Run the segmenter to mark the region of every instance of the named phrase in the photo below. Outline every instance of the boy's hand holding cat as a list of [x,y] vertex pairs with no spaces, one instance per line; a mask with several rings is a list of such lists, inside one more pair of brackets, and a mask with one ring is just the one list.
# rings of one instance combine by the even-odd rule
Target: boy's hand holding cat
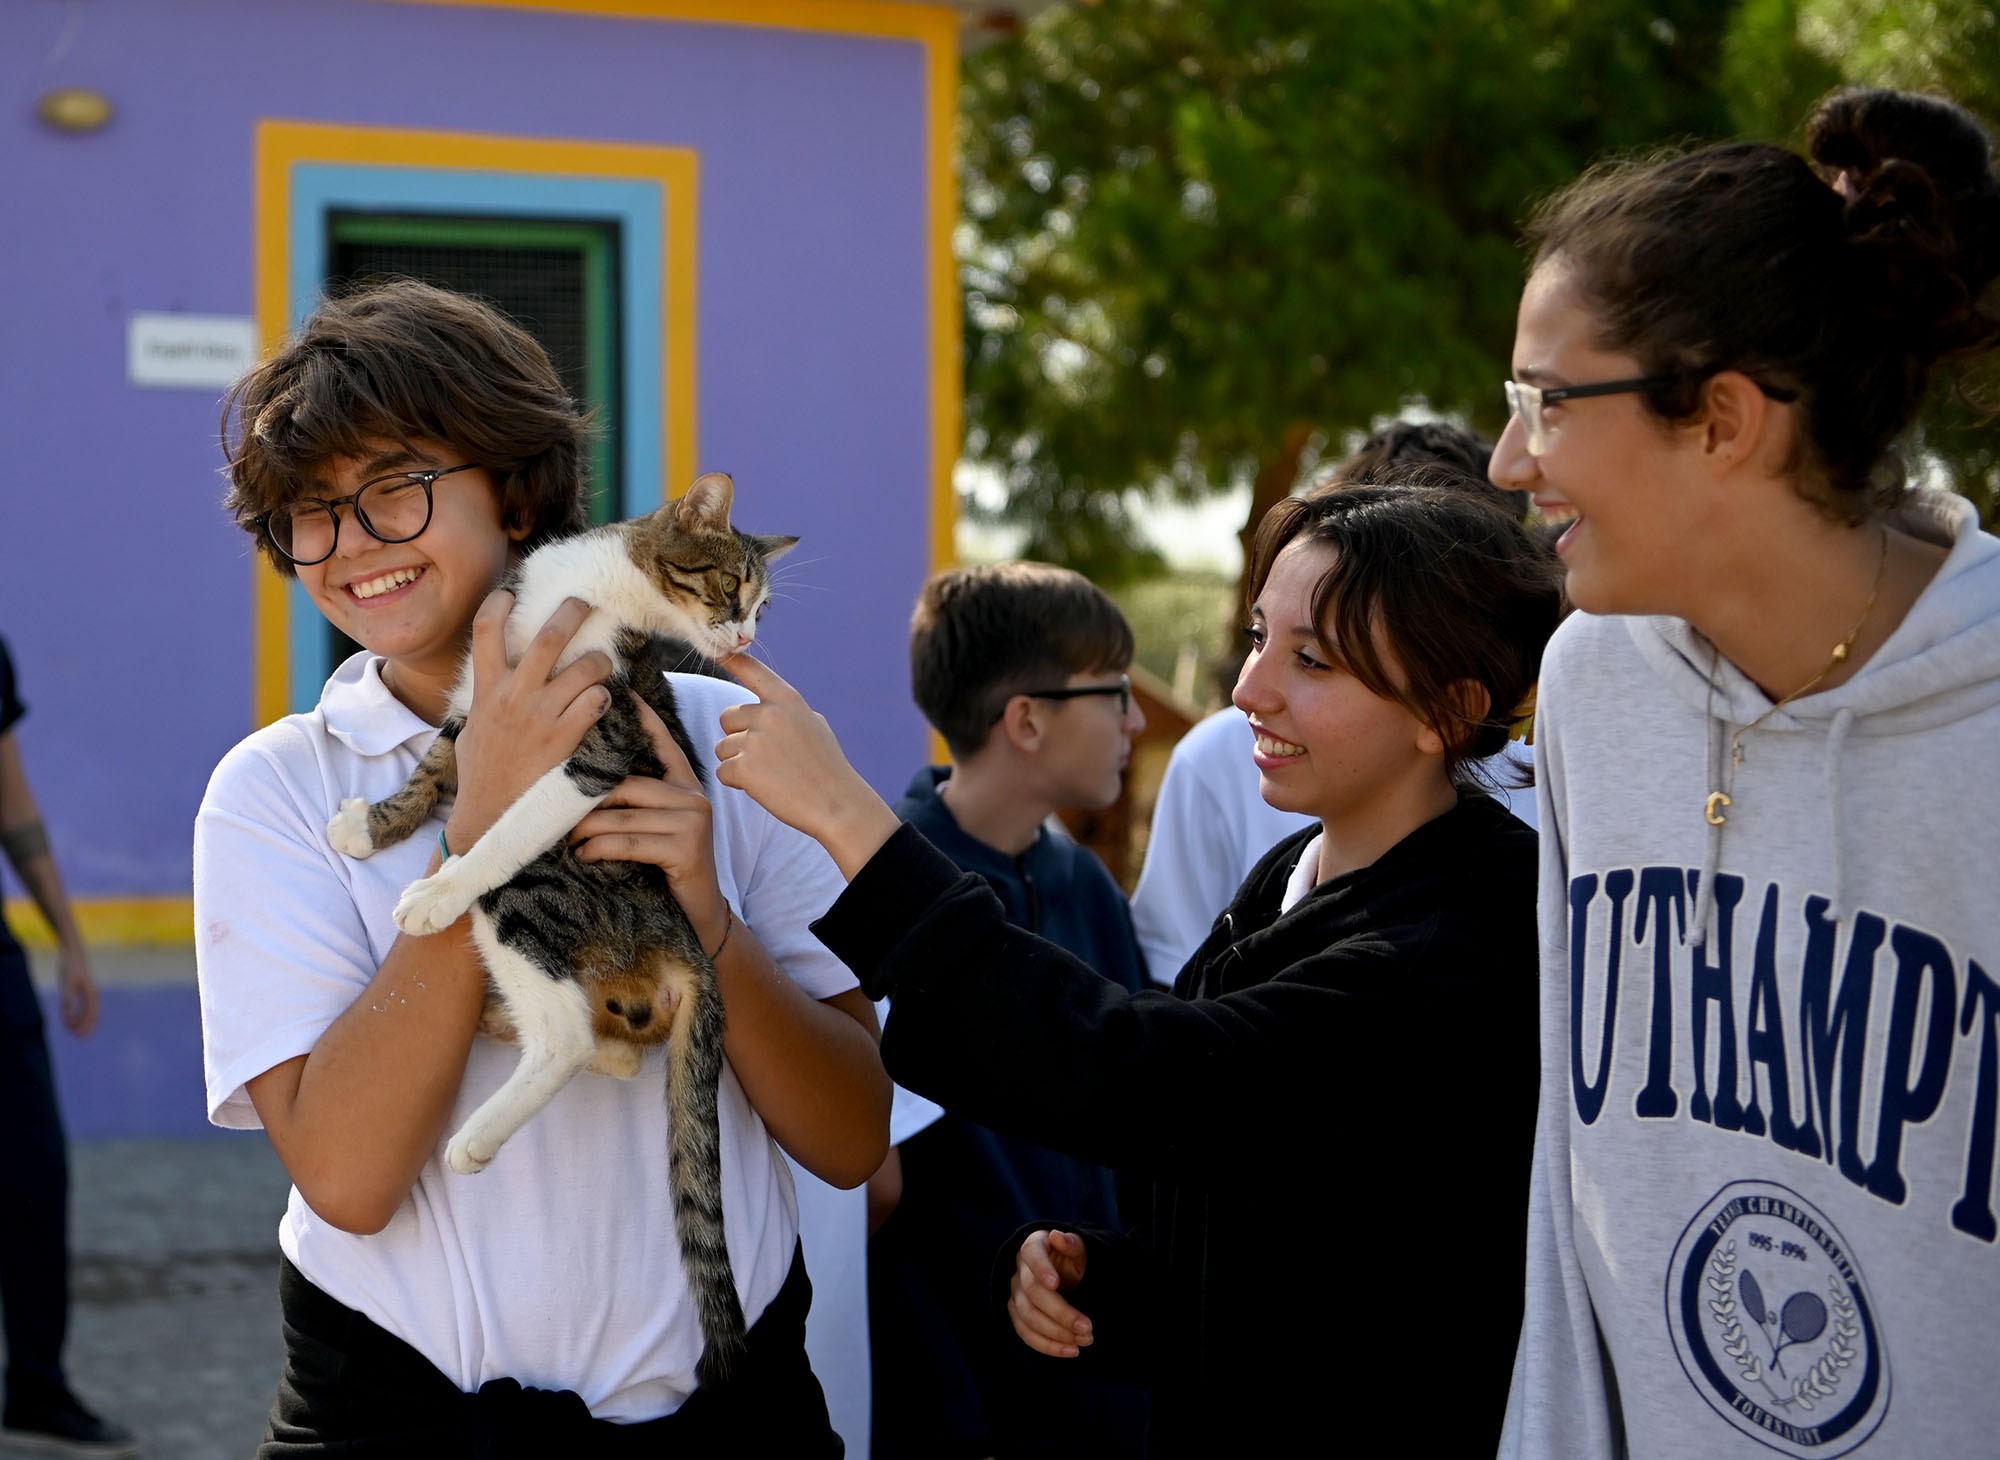
[[555,665],[592,608],[576,597],[565,601],[529,642],[516,666],[507,662],[503,630],[515,603],[512,593],[499,589],[487,597],[472,622],[473,706],[457,741],[458,793],[445,835],[453,851],[468,849],[531,784],[568,759],[609,704],[609,691],[602,685],[613,669],[608,656],[594,649],[553,674]]
[[705,949],[715,947],[727,930],[729,917],[715,871],[711,805],[684,754],[654,710],[635,694],[634,702],[653,749],[665,768],[662,777],[636,776],[628,778],[578,824],[570,839],[579,861],[622,861],[649,864],[660,868]]
[[825,717],[812,710],[798,691],[763,663],[739,653],[722,661],[722,666],[758,697],[759,703],[730,706],[719,718],[726,737],[717,745],[719,781],[749,794],[773,815],[821,843],[850,881],[901,824],[895,815],[847,760]]

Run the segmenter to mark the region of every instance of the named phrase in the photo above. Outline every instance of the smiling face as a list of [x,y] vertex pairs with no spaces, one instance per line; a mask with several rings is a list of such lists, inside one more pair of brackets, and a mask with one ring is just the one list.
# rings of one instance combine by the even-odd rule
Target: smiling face
[[[1280,550],[1252,609],[1251,648],[1232,698],[1248,715],[1255,733],[1254,756],[1265,801],[1276,808],[1315,816],[1330,827],[1362,826],[1391,814],[1390,810],[1448,789],[1449,782],[1439,737],[1406,706],[1373,693],[1338,662],[1337,646],[1323,642],[1313,620],[1313,592],[1335,561],[1332,547],[1301,539]],[[1387,667],[1400,677],[1393,655],[1384,655]]]
[[[1573,519],[1556,546],[1567,567],[1567,590],[1575,606],[1594,613],[1678,612],[1690,567],[1725,528],[1708,474],[1699,470],[1701,426],[1671,426],[1651,414],[1640,394],[1628,393],[1578,399],[1544,407],[1545,451],[1529,454],[1522,420],[1511,418],[1494,451],[1489,475],[1503,489],[1529,493],[1547,520]],[[1629,379],[1648,373],[1634,356],[1607,352],[1596,345],[1597,322],[1559,255],[1537,267],[1522,294],[1513,357],[1513,379],[1545,389]]]
[[[488,470],[476,469],[441,477],[433,486],[431,522],[418,537],[403,543],[384,543],[369,535],[354,518],[352,506],[341,507],[337,545],[328,560],[297,568],[299,581],[326,619],[359,644],[389,660],[391,686],[407,703],[437,687],[440,694],[455,681],[473,615],[504,572],[514,546],[526,529],[504,526],[495,482]],[[307,486],[305,494],[332,499],[358,491],[365,482],[398,471],[436,469],[460,465],[465,458],[445,445],[416,441],[414,454],[391,442],[374,440],[367,455],[330,461]]]

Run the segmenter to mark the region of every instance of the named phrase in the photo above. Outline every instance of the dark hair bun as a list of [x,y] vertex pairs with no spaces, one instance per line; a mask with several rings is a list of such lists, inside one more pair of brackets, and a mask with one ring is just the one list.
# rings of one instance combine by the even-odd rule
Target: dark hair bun
[[1904,333],[1909,351],[1919,360],[1935,361],[1983,349],[2000,339],[2000,294],[1990,288],[2000,271],[2000,181],[1994,174],[1992,141],[1972,115],[1943,98],[1885,90],[1848,88],[1825,97],[1807,123],[1808,152],[1844,200],[1847,234],[1856,247],[1854,300],[1888,331]]

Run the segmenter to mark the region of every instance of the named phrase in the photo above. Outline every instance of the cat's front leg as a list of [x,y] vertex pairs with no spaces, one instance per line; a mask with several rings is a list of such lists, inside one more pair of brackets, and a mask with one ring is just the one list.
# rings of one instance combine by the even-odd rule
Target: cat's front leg
[[326,828],[327,841],[337,851],[350,858],[366,859],[377,849],[369,831],[369,803],[365,796],[343,799],[338,811]]
[[346,798],[326,828],[329,844],[343,855],[364,860],[376,851],[409,838],[430,817],[440,799],[455,792],[457,783],[455,743],[463,722],[448,720],[403,787],[373,806],[364,798]]
[[609,791],[588,795],[562,765],[543,774],[465,853],[448,858],[435,873],[406,887],[394,911],[394,920],[403,931],[419,935],[434,933],[453,924],[484,894],[508,882],[522,867],[558,843]]

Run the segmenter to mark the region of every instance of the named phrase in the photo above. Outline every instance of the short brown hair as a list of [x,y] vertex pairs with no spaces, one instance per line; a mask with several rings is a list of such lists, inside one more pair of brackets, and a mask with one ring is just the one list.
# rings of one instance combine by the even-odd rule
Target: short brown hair
[[368,284],[321,303],[290,340],[233,386],[225,402],[222,437],[230,484],[225,504],[280,573],[295,572],[266,529],[267,514],[302,496],[308,478],[334,461],[368,454],[370,439],[386,439],[409,449],[419,437],[452,446],[495,475],[505,521],[527,525],[526,548],[585,526],[588,413],[572,399],[541,345],[525,330],[484,301],[412,280],[398,279]]
[[[1280,502],[1266,514],[1255,537],[1249,586],[1252,601],[1262,591],[1278,553],[1294,542],[1321,543],[1332,549],[1333,561],[1312,592],[1312,619],[1327,655],[1377,696],[1400,704],[1441,735],[1454,780],[1468,781],[1468,763],[1489,758],[1505,748],[1514,713],[1538,678],[1542,651],[1562,615],[1559,576],[1554,560],[1503,509],[1461,489],[1412,482],[1387,486],[1359,486]],[[1488,699],[1483,714],[1470,714],[1461,686],[1479,684]],[[1382,652],[1386,647],[1402,670],[1395,676]]]
[[1126,670],[1135,650],[1131,628],[1118,608],[1104,592],[1076,572],[1044,563],[1018,562],[951,569],[928,581],[913,613],[910,648],[913,693],[917,704],[957,757],[980,750],[1009,699],[1018,693],[1061,686],[1071,674]]

